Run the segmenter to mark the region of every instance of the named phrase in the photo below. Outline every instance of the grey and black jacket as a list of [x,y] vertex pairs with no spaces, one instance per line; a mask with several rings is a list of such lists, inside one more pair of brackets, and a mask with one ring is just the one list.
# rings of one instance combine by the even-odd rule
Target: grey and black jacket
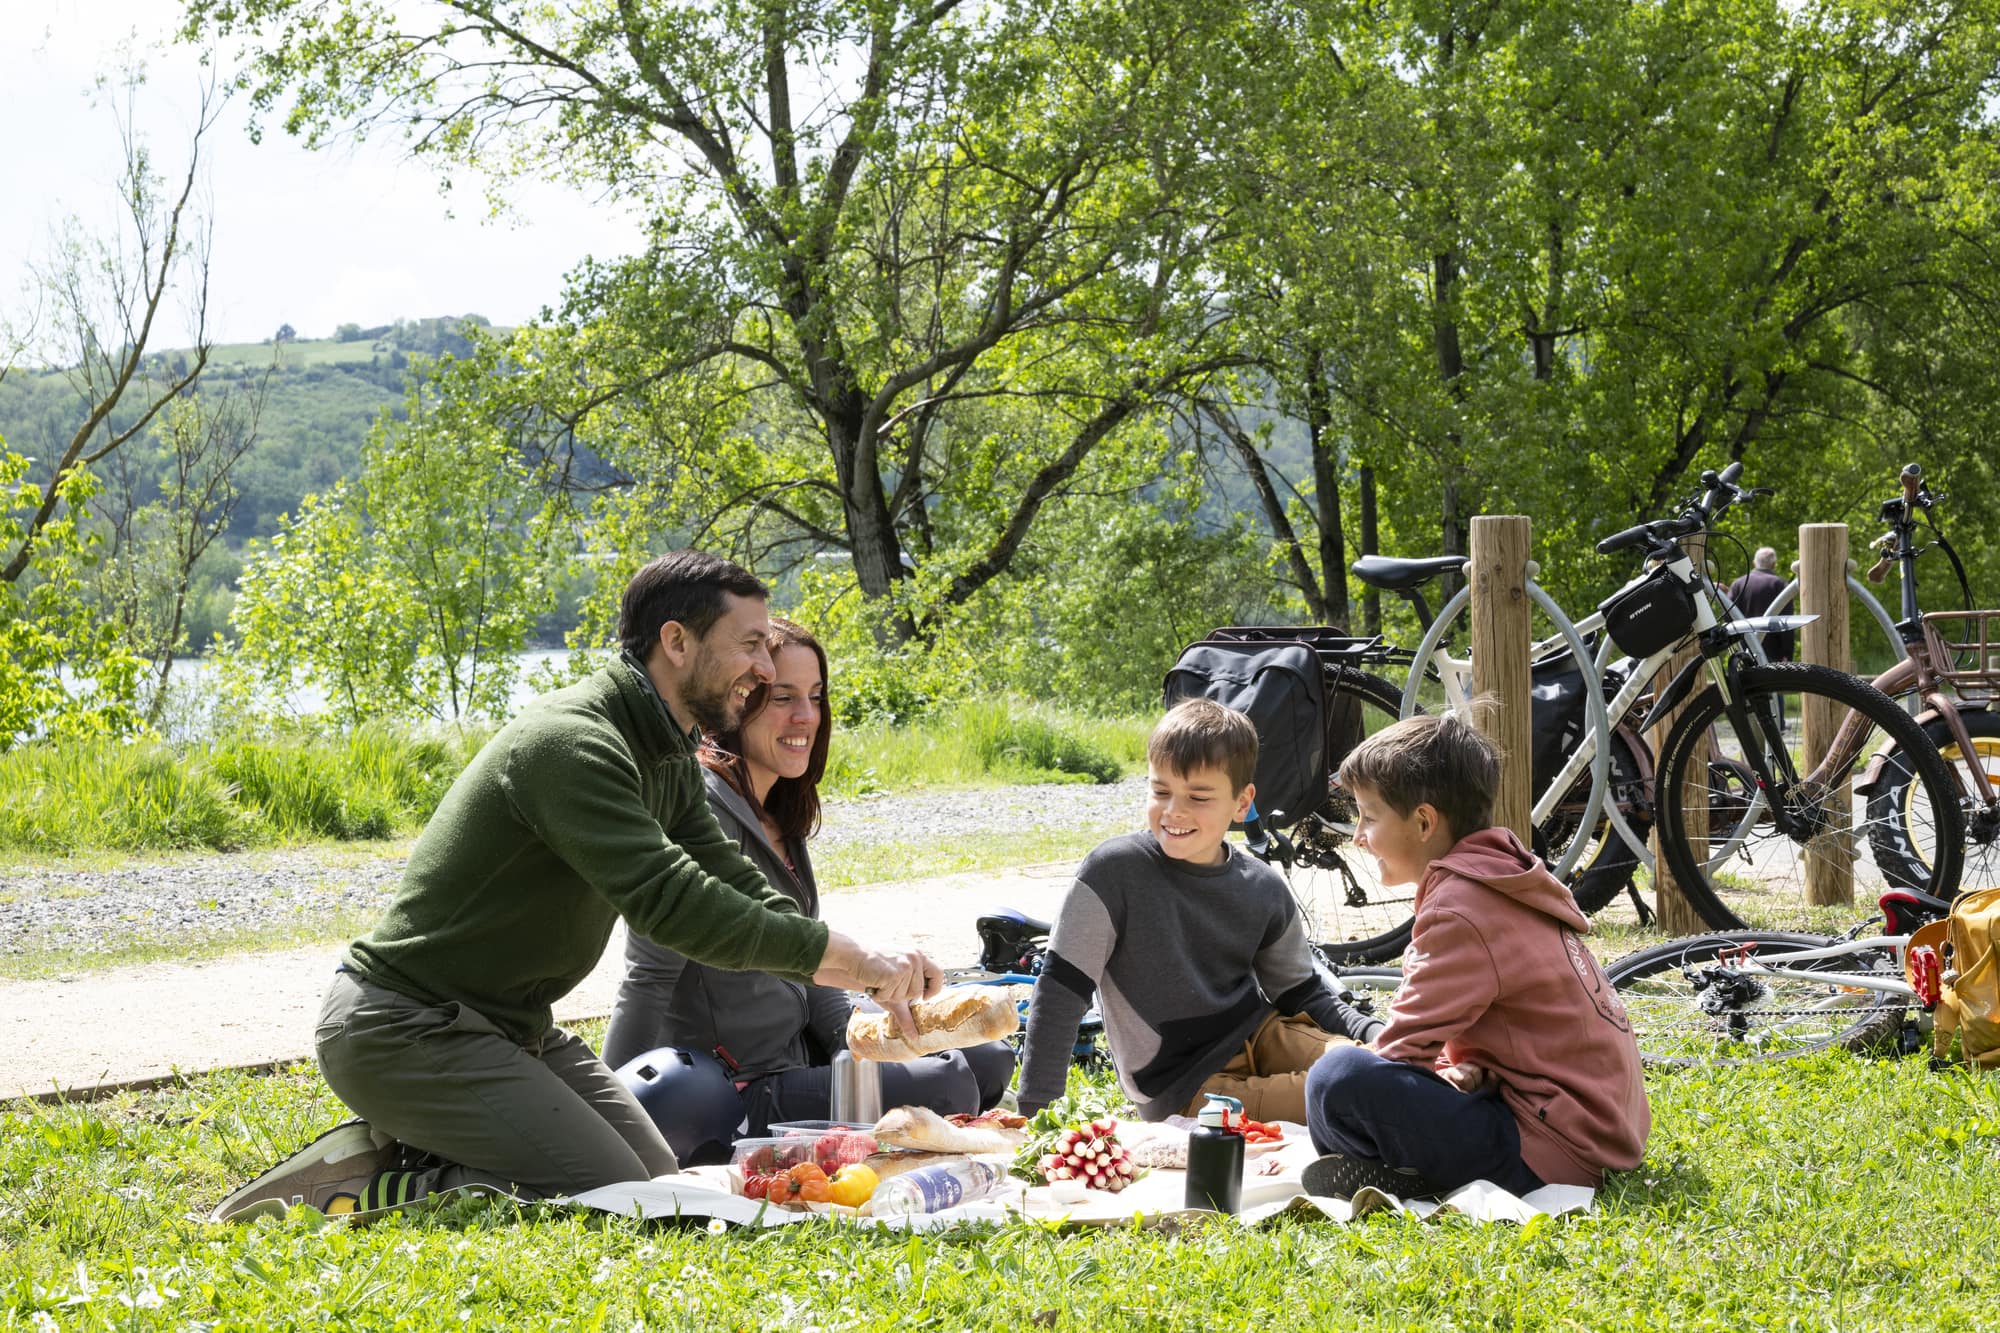
[[[658,1047],[671,1046],[708,1053],[720,1046],[735,1063],[734,1077],[745,1080],[786,1069],[824,1064],[845,1047],[845,1032],[853,997],[838,989],[799,983],[761,972],[721,970],[696,963],[675,951],[636,934],[628,937],[625,973],[601,1054],[613,1068]],[[807,917],[819,917],[819,901],[809,856],[803,841],[791,840],[786,847],[794,868],[789,869],[747,801],[719,775],[704,773],[709,803],[723,832],[735,840],[772,886],[793,898]]]

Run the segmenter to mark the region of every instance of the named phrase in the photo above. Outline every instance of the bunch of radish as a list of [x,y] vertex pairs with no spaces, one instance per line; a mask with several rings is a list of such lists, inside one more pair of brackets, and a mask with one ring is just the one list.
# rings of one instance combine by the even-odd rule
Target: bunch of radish
[[1046,1181],[1074,1180],[1089,1188],[1099,1188],[1115,1193],[1123,1190],[1138,1175],[1138,1169],[1115,1136],[1117,1121],[1110,1118],[1101,1118],[1064,1131],[1056,1138],[1051,1150],[1043,1154],[1036,1164]]

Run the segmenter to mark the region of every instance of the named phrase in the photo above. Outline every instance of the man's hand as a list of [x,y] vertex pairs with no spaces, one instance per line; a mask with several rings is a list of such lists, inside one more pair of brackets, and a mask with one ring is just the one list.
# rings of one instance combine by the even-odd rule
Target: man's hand
[[871,950],[839,932],[829,932],[827,949],[812,979],[819,984],[867,993],[894,1015],[898,1026],[906,1035],[914,1035],[908,1012],[908,1002],[933,995],[942,988],[943,978],[939,967],[920,951],[884,953]]
[[1479,1091],[1492,1080],[1491,1072],[1484,1067],[1473,1064],[1452,1064],[1439,1069],[1438,1074],[1461,1092],[1471,1094]]

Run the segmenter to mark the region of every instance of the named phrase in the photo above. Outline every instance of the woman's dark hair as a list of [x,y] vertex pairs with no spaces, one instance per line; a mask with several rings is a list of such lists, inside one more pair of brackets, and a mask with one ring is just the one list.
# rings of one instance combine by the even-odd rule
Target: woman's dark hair
[[747,570],[725,558],[690,549],[666,553],[651,560],[633,575],[622,594],[618,632],[621,650],[642,664],[646,661],[666,622],[679,622],[698,638],[704,637],[723,613],[725,593],[742,597],[767,598],[768,588]]
[[[763,710],[770,700],[770,686],[761,683],[747,700],[742,718],[734,728],[705,737],[699,761],[725,779],[759,814],[769,814],[784,840],[806,840],[816,832],[820,818],[819,784],[825,773],[832,727],[832,711],[823,693],[819,724],[814,736],[806,770],[799,778],[779,777],[762,803],[752,791],[746,763],[742,757],[742,727]],[[809,631],[789,620],[772,616],[768,645],[774,660],[786,646],[804,646],[817,657],[823,684],[829,682],[828,660],[823,647]]]

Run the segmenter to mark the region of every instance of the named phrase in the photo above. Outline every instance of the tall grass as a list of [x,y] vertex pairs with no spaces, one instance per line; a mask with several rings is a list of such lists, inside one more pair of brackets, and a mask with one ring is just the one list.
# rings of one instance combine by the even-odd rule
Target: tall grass
[[967,704],[910,724],[870,723],[835,733],[824,789],[835,795],[864,795],[884,791],[1000,783],[1111,782],[1140,766],[1153,717],[1090,717],[1012,698],[996,698]]
[[[31,745],[0,755],[0,852],[64,855],[87,851],[224,850],[319,840],[381,839],[420,828],[489,731],[426,734],[370,725],[345,734],[240,733],[196,743],[85,741]],[[1011,699],[993,699],[902,727],[879,723],[836,733],[825,789],[835,796],[1011,783],[1112,781],[1141,763],[1150,718],[1091,718]]]
[[484,732],[445,737],[403,734],[371,726],[345,735],[231,736],[200,744],[92,741],[24,747],[0,756],[0,850],[56,854],[95,850],[235,849],[247,846],[321,839],[383,838],[425,822],[457,773],[485,739]]

